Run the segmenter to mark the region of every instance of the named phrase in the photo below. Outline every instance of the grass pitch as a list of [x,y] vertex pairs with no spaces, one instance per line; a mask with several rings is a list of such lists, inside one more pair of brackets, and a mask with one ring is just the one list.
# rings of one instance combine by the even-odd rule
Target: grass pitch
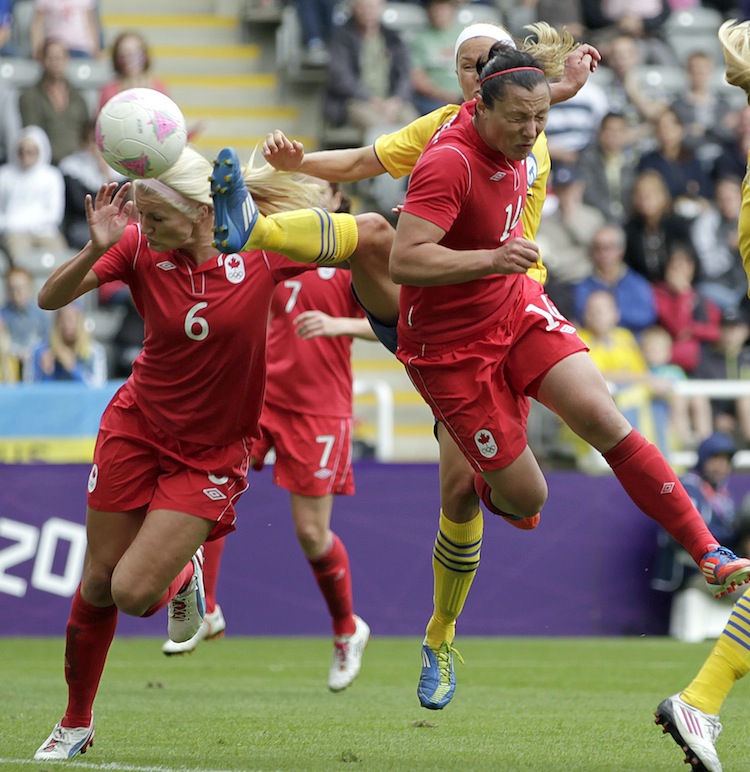
[[[318,638],[228,638],[200,645],[192,655],[167,659],[160,653],[160,639],[115,639],[95,707],[97,736],[93,748],[70,762],[34,763],[32,755],[63,713],[67,693],[62,672],[62,639],[0,639],[0,770],[112,770],[116,772],[264,772],[274,770],[361,771],[410,770],[534,772],[562,769],[578,772],[667,771],[684,769],[681,750],[652,722],[655,705],[687,684],[711,649],[711,643],[686,645],[667,639],[459,638],[456,642],[467,664],[456,663],[458,687],[454,701],[442,712],[419,708],[415,689],[420,666],[420,640],[373,637],[359,678],[347,692],[331,695],[326,687],[331,641]],[[726,772],[750,772],[750,682],[737,684],[721,711],[725,729],[717,745]]]

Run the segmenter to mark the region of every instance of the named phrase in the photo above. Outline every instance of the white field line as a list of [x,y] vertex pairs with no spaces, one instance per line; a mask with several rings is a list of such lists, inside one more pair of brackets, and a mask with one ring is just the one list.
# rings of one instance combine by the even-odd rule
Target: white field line
[[[38,768],[40,764],[64,764],[66,769],[78,768],[92,770],[103,770],[113,772],[237,772],[237,770],[220,770],[204,768],[175,768],[164,766],[137,766],[114,763],[95,763],[75,760],[50,760],[42,761],[30,759],[20,759],[0,758],[0,767],[5,764],[17,766],[33,766]],[[244,772],[252,772],[251,769]]]

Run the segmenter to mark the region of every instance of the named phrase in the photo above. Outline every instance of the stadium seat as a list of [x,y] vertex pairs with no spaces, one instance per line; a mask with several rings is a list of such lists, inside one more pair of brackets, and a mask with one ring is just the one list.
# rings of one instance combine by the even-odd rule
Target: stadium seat
[[47,249],[32,249],[17,256],[14,262],[18,266],[27,269],[34,277],[45,278],[56,268],[75,254],[78,250],[70,249],[54,252]]
[[28,59],[12,57],[14,58],[0,58],[0,83],[4,83],[18,90],[23,89],[36,83],[40,77],[41,71],[41,66],[38,62]]
[[716,30],[705,30],[699,33],[691,33],[684,34],[677,30],[666,35],[665,39],[680,64],[684,65],[691,54],[698,51],[711,54],[719,64],[724,62],[723,54]]
[[666,96],[670,101],[683,95],[688,85],[687,77],[683,68],[664,65],[644,65],[638,67],[636,71],[639,87],[642,93],[655,99],[660,99]]
[[480,4],[470,4],[459,7],[457,14],[457,19],[458,23],[464,26],[477,23],[481,23],[502,24],[502,16],[499,10],[492,6]]
[[716,32],[724,20],[722,14],[718,10],[701,6],[673,12],[664,22],[663,29],[666,34],[670,34],[674,32],[698,34],[708,31]]
[[99,89],[114,76],[111,64],[108,60],[88,60],[74,59],[69,62],[66,73],[67,77],[73,85],[83,90],[90,89]]
[[408,41],[415,32],[428,26],[428,19],[426,11],[423,7],[409,2],[389,2],[383,12],[382,23],[387,27],[399,33],[404,40]]

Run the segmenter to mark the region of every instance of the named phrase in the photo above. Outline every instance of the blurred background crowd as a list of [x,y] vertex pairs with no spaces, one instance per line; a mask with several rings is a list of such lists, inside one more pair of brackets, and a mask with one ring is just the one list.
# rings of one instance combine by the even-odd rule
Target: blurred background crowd
[[[548,293],[561,312],[578,326],[627,417],[665,451],[694,450],[716,430],[731,436],[739,449],[750,448],[750,388],[719,392],[690,387],[708,381],[750,384],[750,304],[737,238],[742,186],[750,144],[750,109],[743,91],[727,85],[716,31],[725,18],[748,19],[750,2],[727,0],[428,0],[409,2],[378,0],[243,0],[228,3],[191,0],[182,11],[202,9],[209,21],[230,9],[240,44],[266,41],[266,64],[277,76],[276,90],[261,101],[292,105],[301,85],[316,107],[315,130],[305,138],[307,149],[358,146],[448,102],[459,102],[453,44],[462,27],[475,22],[501,23],[520,39],[530,34],[527,25],[543,20],[600,49],[603,63],[575,97],[552,108],[547,129],[552,168],[538,241],[549,272]],[[125,287],[107,286],[94,299],[52,314],[36,308],[35,293],[46,274],[87,242],[83,196],[119,177],[101,160],[92,134],[98,108],[121,89],[146,85],[180,99],[180,74],[160,74],[158,56],[180,37],[179,29],[157,29],[106,21],[122,7],[101,0],[5,0],[0,6],[0,381],[5,384],[74,379],[93,386],[127,376],[144,331]],[[597,462],[542,409],[535,409],[534,424],[549,462],[586,467]],[[354,211],[378,210],[391,219],[407,183],[386,178],[347,187]],[[217,65],[206,46],[187,45],[206,72]],[[193,140],[200,140],[204,123],[186,110]],[[231,120],[228,108],[208,106],[207,112]],[[271,113],[264,128],[277,128]]]

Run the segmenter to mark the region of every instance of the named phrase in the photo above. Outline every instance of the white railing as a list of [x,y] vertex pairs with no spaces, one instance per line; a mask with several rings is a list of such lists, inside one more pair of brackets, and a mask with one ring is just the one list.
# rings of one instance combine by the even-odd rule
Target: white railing
[[387,381],[380,379],[368,379],[354,378],[353,388],[355,396],[368,395],[374,395],[376,402],[376,431],[375,454],[378,461],[385,462],[392,460],[394,453],[394,402],[393,389]]
[[[740,397],[750,397],[750,380],[731,380],[689,379],[673,383],[673,390],[676,395],[687,397],[706,397],[710,399],[736,399]],[[695,451],[673,451],[668,458],[674,466],[693,467],[698,459]],[[734,457],[734,467],[738,469],[750,469],[750,450],[739,450]]]

